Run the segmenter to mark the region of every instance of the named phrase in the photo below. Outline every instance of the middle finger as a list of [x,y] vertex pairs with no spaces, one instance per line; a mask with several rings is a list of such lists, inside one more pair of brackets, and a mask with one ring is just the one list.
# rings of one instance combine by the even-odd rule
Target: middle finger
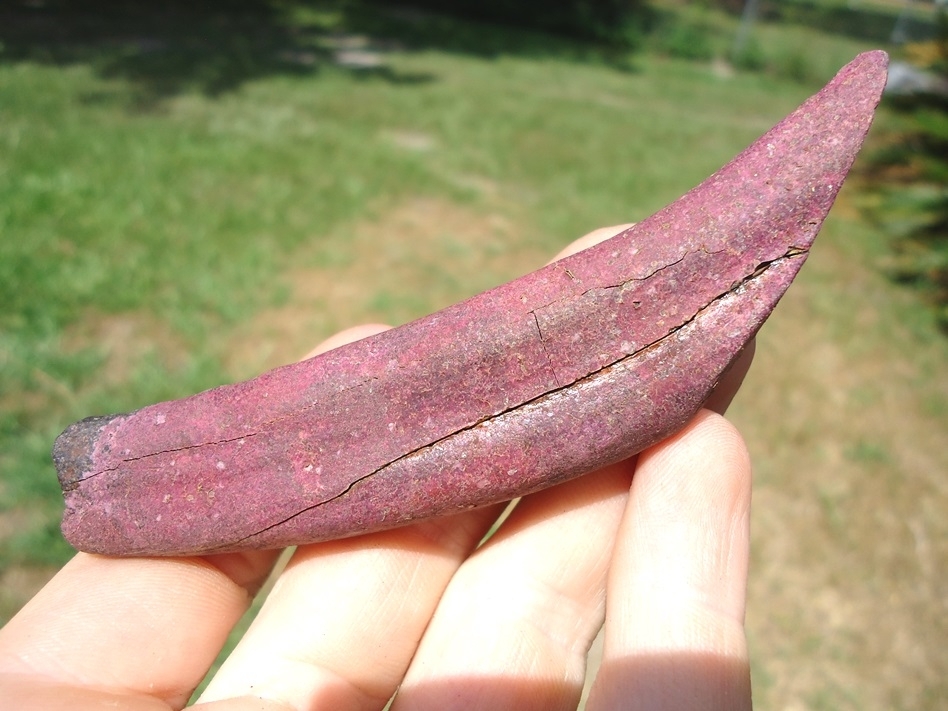
[[515,708],[521,711],[575,709],[583,686],[587,651],[603,620],[605,583],[615,535],[626,504],[634,460],[629,460],[523,499],[497,533],[455,574],[429,626],[399,692],[392,710],[437,711]]

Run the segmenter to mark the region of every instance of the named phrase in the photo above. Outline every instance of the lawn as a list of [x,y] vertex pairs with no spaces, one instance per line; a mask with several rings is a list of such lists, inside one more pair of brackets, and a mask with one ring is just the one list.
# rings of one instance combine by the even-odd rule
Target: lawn
[[[92,414],[122,411],[248,376],[298,357],[332,331],[363,321],[402,323],[537,267],[568,241],[596,227],[641,219],[693,186],[786,114],[860,50],[879,46],[877,39],[853,38],[800,25],[760,25],[760,71],[738,70],[721,60],[737,19],[703,10],[684,21],[710,37],[710,58],[677,58],[667,34],[628,56],[563,39],[406,12],[367,11],[349,3],[284,3],[273,13],[244,8],[224,18],[179,6],[162,21],[120,15],[106,23],[34,8],[18,28],[0,21],[0,352],[0,619],[72,552],[57,534],[61,500],[48,452],[54,437],[71,421]],[[762,708],[932,708],[946,695],[945,590],[948,447],[948,346],[916,296],[886,281],[880,267],[889,245],[863,214],[873,201],[857,167],[803,274],[762,334],[757,362],[732,414],[748,437],[756,461],[755,540],[749,619],[756,696]],[[883,110],[877,130],[898,118]]]

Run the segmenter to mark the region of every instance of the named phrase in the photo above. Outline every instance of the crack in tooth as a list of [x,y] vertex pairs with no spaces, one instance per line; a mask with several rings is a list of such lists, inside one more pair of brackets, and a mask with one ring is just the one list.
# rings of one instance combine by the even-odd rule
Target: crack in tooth
[[809,250],[791,246],[782,256],[762,263],[750,274],[733,285],[727,290],[710,300],[690,317],[668,333],[634,352],[621,357],[610,363],[584,376],[564,385],[544,392],[528,400],[454,431],[429,443],[420,446],[395,458],[383,465],[349,483],[344,490],[322,501],[309,505],[278,521],[228,544],[227,546],[237,545],[249,539],[262,534],[312,510],[345,496],[361,483],[377,475],[398,462],[413,457],[426,450],[439,445],[463,433],[522,409],[536,404],[559,393],[568,388],[575,387],[592,380],[605,371],[613,367],[653,349],[690,324],[713,304],[742,289],[744,285],[763,274],[772,266],[786,259],[795,258]]
[[[439,445],[463,433],[554,396],[564,390],[592,380],[605,371],[625,361],[635,358],[659,345],[693,322],[703,312],[713,304],[742,289],[744,285],[762,275],[774,264],[806,254],[810,250],[792,244],[784,254],[771,260],[762,262],[749,274],[709,301],[686,320],[660,338],[589,373],[566,384],[560,384],[551,363],[551,370],[558,385],[530,399],[486,417],[398,456],[349,483],[342,491],[316,503],[306,506],[274,523],[222,546],[224,548],[236,545],[286,523],[309,511],[344,497],[357,486],[400,461],[413,457],[426,450]],[[256,432],[236,437],[152,453],[123,461],[130,462],[161,454],[191,449],[208,444],[222,444],[257,435],[263,432]],[[535,310],[532,310],[540,342],[544,341]],[[264,428],[292,416],[288,415],[268,421]],[[661,268],[651,274],[681,262],[687,255]],[[369,378],[347,390],[359,387],[378,378]],[[611,288],[619,288],[638,279],[630,279]],[[114,469],[106,469],[89,476],[94,476]],[[315,403],[305,409],[314,407]]]

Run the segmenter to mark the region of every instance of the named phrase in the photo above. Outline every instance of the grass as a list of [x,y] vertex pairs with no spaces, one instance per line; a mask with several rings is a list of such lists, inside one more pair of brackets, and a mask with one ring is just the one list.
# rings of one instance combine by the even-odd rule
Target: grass
[[[143,111],[137,83],[103,76],[93,63],[7,62],[0,73],[5,148],[0,169],[2,349],[3,508],[47,507],[46,524],[14,533],[0,549],[1,561],[61,560],[69,551],[55,543],[56,494],[46,455],[50,440],[67,422],[92,412],[123,411],[227,380],[215,342],[238,324],[286,295],[281,274],[305,246],[315,262],[352,264],[362,256],[350,251],[343,225],[384,211],[417,193],[501,211],[526,226],[522,238],[552,253],[569,238],[602,224],[646,216],[720,165],[806,95],[806,89],[772,84],[750,75],[737,82],[710,81],[706,68],[678,61],[643,58],[636,73],[572,59],[564,42],[565,59],[499,56],[488,61],[462,53],[427,50],[386,55],[386,72],[362,72],[326,65],[311,75],[282,74],[245,83],[223,96],[187,90]],[[89,323],[122,314],[144,319],[159,333],[149,355],[129,344],[107,344]],[[398,321],[421,315],[434,304],[404,293],[404,284],[377,287],[362,315]],[[491,284],[460,279],[445,297],[454,300]],[[397,138],[411,133],[437,147],[419,152]],[[133,349],[135,363],[116,364],[115,348]],[[162,339],[189,355],[180,357],[162,348]],[[514,275],[508,270],[490,275],[496,280]]]
[[[786,114],[858,51],[878,45],[876,39],[820,32],[804,19],[793,25],[759,22],[760,71],[722,71],[738,18],[679,3],[655,4],[705,33],[711,52],[697,62],[677,57],[659,31],[648,52],[625,56],[562,39],[409,13],[380,14],[339,3],[284,3],[278,13],[243,4],[232,19],[171,4],[178,24],[117,14],[112,27],[85,26],[58,4],[20,25],[0,23],[0,350],[0,617],[13,614],[25,571],[55,568],[71,554],[57,531],[61,502],[48,454],[54,436],[69,422],[90,414],[125,410],[236,379],[299,356],[332,331],[363,320],[403,322],[536,267],[571,239],[598,226],[641,219],[693,186]],[[758,470],[750,618],[758,699],[766,707],[811,702],[845,708],[909,707],[944,690],[938,617],[941,583],[925,572],[945,562],[944,493],[934,472],[943,471],[948,350],[928,310],[880,274],[888,240],[861,216],[867,197],[858,169],[799,282],[762,334],[758,361],[733,415],[749,439]],[[893,636],[913,649],[913,663],[885,661]],[[376,66],[344,67],[340,50],[364,52]],[[193,39],[206,29],[230,39],[203,44]],[[883,111],[879,127],[900,119]],[[895,677],[917,690],[898,692]]]

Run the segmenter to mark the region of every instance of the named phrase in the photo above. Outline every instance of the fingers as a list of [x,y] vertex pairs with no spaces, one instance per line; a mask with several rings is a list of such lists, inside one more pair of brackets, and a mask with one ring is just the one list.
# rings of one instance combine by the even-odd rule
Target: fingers
[[749,671],[743,628],[744,594],[747,574],[750,473],[748,457],[740,437],[723,418],[704,411],[681,435],[642,454],[628,499],[626,492],[635,463],[630,461],[524,499],[503,526],[455,575],[425,634],[393,706],[393,711],[512,708],[516,709],[575,709],[582,686],[585,658],[605,603],[608,610],[605,660],[587,709],[732,709],[750,706]]
[[300,547],[277,582],[250,629],[203,694],[200,702],[256,698],[294,709],[324,708],[343,709],[381,708],[396,689],[448,581],[500,512],[500,508],[488,508],[462,515],[362,537]]
[[750,707],[749,667],[743,626],[749,543],[750,464],[741,436],[722,418],[704,410],[681,434],[641,454],[610,572],[603,663],[586,707],[592,711],[608,709],[737,709]]
[[604,607],[605,581],[615,533],[625,507],[632,468],[626,462],[523,499],[493,537],[469,559],[453,579],[428,628],[396,698],[392,711],[474,711],[499,709],[538,710],[575,709],[582,691],[587,651],[601,624]]
[[[229,634],[271,568],[278,551],[251,551],[198,558],[153,558],[119,559],[78,553],[36,597],[0,631],[0,698],[9,698],[4,690],[17,688],[18,709],[51,709],[51,699],[70,696],[53,690],[92,688],[84,694],[91,699],[100,693],[102,703],[120,697],[135,698],[148,709],[156,702],[173,707],[182,706],[205,674]],[[327,344],[331,346],[368,334],[366,329],[355,329],[339,335]],[[31,679],[37,683],[23,684],[22,679]],[[76,700],[69,708],[81,708]]]

